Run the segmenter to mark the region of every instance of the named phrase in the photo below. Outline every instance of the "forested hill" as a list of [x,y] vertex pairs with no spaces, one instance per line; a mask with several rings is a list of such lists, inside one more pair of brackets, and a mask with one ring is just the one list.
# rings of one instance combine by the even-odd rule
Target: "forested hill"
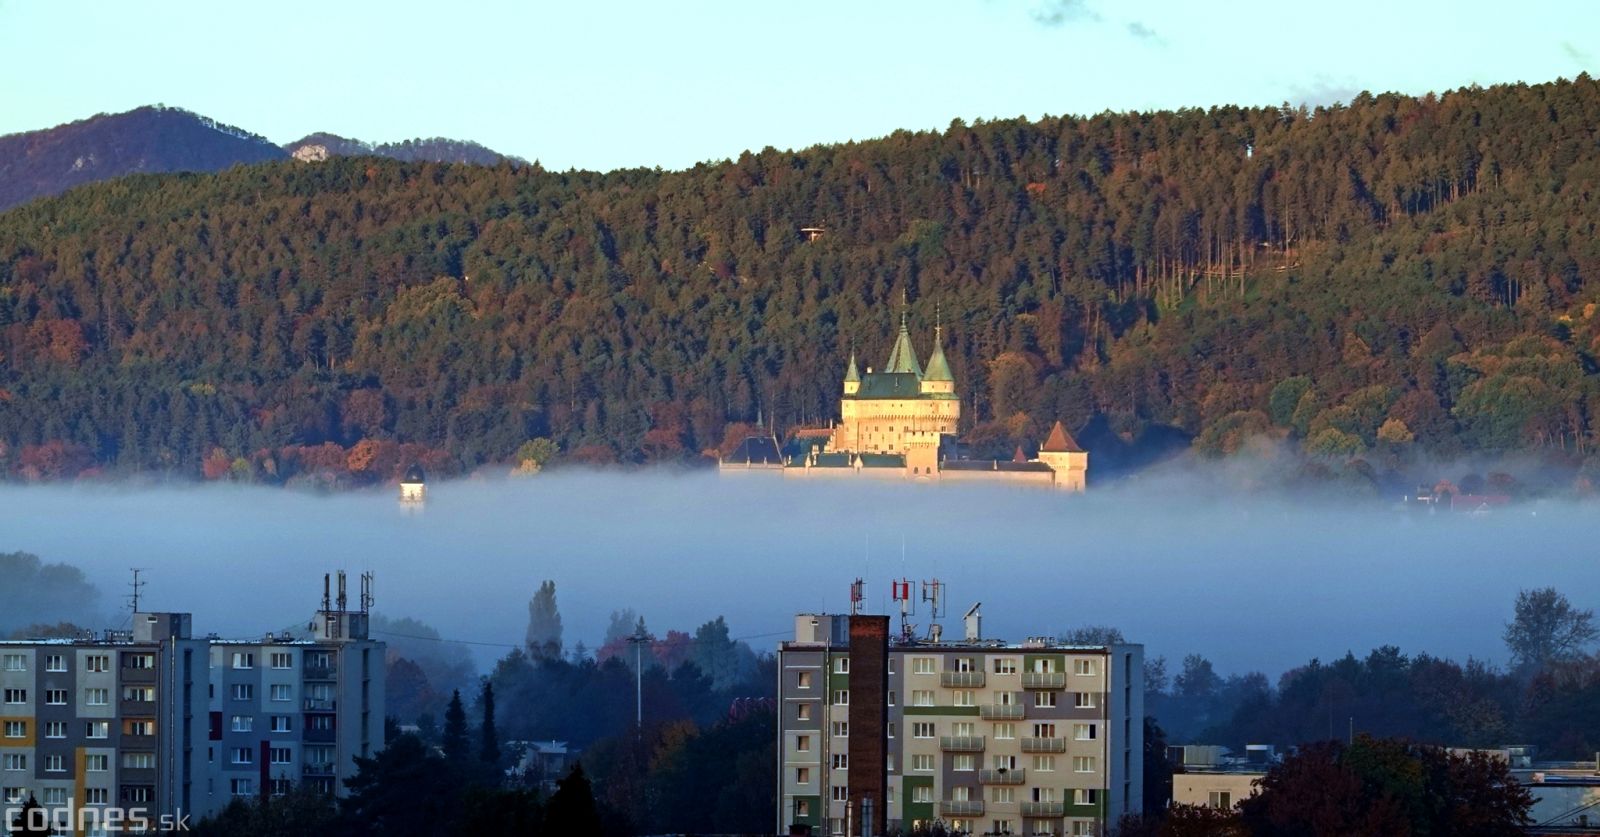
[[[1347,107],[1301,111],[1238,108],[989,122],[794,152],[765,151],[681,172],[550,173],[535,166],[482,168],[341,157],[320,165],[268,164],[210,175],[134,176],[0,214],[0,429],[7,471],[29,477],[70,476],[95,465],[281,480],[308,473],[378,479],[413,457],[447,470],[509,459],[526,439],[549,436],[566,456],[585,461],[683,459],[718,445],[759,414],[782,428],[832,418],[849,347],[880,364],[905,291],[918,350],[926,358],[937,310],[964,405],[964,432],[981,452],[1036,441],[1054,419],[1106,428],[1107,440],[1187,435],[1206,453],[1228,453],[1252,436],[1286,438],[1323,462],[1534,448],[1581,458],[1600,429],[1600,389],[1596,388],[1600,88],[1585,75],[1574,81],[1465,90],[1421,98],[1362,95]],[[798,230],[827,228],[811,243]]]
[[118,114],[104,114],[44,130],[0,136],[0,211],[39,197],[58,194],[76,186],[137,173],[220,170],[233,165],[284,159],[286,152],[261,137],[181,109],[149,106]]

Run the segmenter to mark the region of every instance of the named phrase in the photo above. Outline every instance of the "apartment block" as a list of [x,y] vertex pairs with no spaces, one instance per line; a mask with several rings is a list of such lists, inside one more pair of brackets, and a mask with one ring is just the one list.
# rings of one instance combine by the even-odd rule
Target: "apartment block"
[[975,834],[1104,835],[1121,815],[1142,810],[1143,648],[1138,643],[1078,647],[1038,636],[1016,644],[978,637],[973,619],[963,640],[951,641],[889,634],[888,616],[798,615],[794,640],[780,644],[779,833],[798,823],[826,835],[880,835],[934,824]]
[[342,593],[338,609],[319,610],[306,640],[282,636],[246,641],[194,636],[191,614],[134,612],[130,629],[87,633],[78,637],[0,642],[0,813],[7,821],[31,796],[58,818],[74,824],[66,833],[87,837],[129,829],[126,823],[186,817],[191,824],[239,797],[255,797],[286,790],[290,783],[309,783],[335,794],[355,769],[353,757],[373,754],[384,742],[383,643],[368,639],[366,610],[345,611]]

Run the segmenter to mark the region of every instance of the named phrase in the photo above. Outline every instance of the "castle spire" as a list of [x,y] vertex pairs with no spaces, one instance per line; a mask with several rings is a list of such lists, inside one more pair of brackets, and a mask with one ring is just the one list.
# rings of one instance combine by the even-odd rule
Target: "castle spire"
[[906,296],[903,289],[903,296],[900,328],[884,371],[890,373],[912,373],[921,378],[922,374],[921,366],[911,342],[908,329]]

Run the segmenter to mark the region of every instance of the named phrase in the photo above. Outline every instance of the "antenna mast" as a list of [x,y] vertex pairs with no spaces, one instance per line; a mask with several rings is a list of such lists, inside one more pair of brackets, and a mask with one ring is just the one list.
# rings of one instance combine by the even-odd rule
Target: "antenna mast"
[[131,612],[135,613],[139,613],[139,602],[142,588],[147,583],[141,580],[140,576],[145,568],[130,568],[132,573],[133,579],[130,585],[131,591]]
[[913,584],[911,580],[903,578],[892,582],[892,599],[899,604],[901,620],[901,631],[902,641],[908,643],[913,640],[915,625],[909,622],[909,618],[914,612],[915,602],[912,595]]
[[851,601],[851,615],[860,615],[864,609],[865,591],[865,584],[864,579],[857,577],[851,585],[850,599]]
[[945,615],[945,586],[938,578],[922,582],[921,594],[922,600],[929,603],[929,613],[930,621],[928,637],[930,641],[939,642],[943,630],[936,620]]

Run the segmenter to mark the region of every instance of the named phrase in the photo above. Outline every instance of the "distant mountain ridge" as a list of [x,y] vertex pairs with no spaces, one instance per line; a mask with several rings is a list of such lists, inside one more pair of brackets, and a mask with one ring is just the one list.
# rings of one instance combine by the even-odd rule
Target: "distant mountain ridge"
[[183,109],[156,105],[117,114],[103,114],[47,129],[0,136],[0,212],[38,198],[55,195],[81,185],[139,173],[216,172],[230,167],[285,159],[291,156],[308,162],[340,156],[380,156],[408,162],[439,162],[491,165],[507,162],[521,165],[527,161],[495,152],[477,143],[436,137],[378,145],[327,133],[314,133],[282,148],[263,137]]

